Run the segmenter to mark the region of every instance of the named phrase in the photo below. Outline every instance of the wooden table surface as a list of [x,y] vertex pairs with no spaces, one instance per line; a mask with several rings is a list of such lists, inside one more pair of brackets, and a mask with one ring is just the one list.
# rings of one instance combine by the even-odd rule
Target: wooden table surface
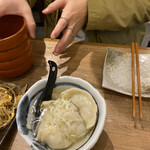
[[[28,88],[37,81],[43,78],[47,78],[49,68],[47,62],[49,60],[54,60],[58,65],[58,76],[62,76],[66,75],[70,76],[79,77],[86,80],[94,86],[101,94],[104,98],[106,102],[107,108],[107,114],[105,126],[103,131],[98,141],[92,150],[150,150],[150,99],[142,99],[143,113],[143,118],[144,119],[140,120],[138,112],[138,99],[136,99],[136,117],[134,120],[132,117],[132,97],[128,96],[102,88],[103,66],[106,53],[108,47],[114,47],[120,50],[130,52],[130,46],[112,45],[103,44],[85,43],[79,43],[75,42],[70,45],[64,53],[59,56],[54,56],[52,53],[54,48],[57,43],[57,40],[51,41],[50,39],[46,39],[40,40],[41,39],[31,40],[34,53],[34,64],[32,68],[28,72],[21,76],[13,79],[7,80],[1,80],[3,81],[7,81],[19,84],[20,85],[28,84]],[[19,134],[15,123],[11,129],[9,133],[0,147],[0,150],[32,150],[24,141]],[[141,53],[145,53],[150,54],[150,48],[139,48]]]

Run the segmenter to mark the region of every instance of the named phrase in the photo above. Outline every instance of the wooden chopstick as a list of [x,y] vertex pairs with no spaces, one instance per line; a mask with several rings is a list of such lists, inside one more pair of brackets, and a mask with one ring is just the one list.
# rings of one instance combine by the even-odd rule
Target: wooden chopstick
[[134,42],[132,42],[131,47],[132,61],[132,112],[133,110],[132,114],[133,112],[133,116],[135,119],[135,69],[134,56]]
[[135,43],[135,47],[136,57],[136,62],[137,76],[137,81],[138,89],[139,103],[139,108],[140,118],[142,118],[142,104],[141,91],[141,87],[140,76],[140,72],[139,59],[138,45],[138,43]]
[[134,56],[134,50],[135,48],[136,58],[136,62],[137,78],[138,94],[139,98],[139,108],[140,118],[142,118],[142,104],[141,91],[140,76],[140,72],[139,59],[138,44],[139,43],[135,43],[133,41],[131,45],[132,61],[132,96],[133,112],[133,117],[135,117],[135,71]]

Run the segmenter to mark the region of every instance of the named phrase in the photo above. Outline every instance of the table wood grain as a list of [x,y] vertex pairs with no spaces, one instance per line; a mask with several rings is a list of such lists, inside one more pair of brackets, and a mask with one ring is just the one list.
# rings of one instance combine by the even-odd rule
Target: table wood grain
[[[30,70],[26,73],[19,77],[13,79],[5,80],[1,80],[4,81],[16,83],[20,85],[28,84],[28,88],[37,81],[48,76],[48,69],[49,69],[47,61],[50,60],[54,60],[58,65],[58,76],[62,76],[66,75],[70,76],[79,77],[87,81],[93,85],[100,93],[104,98],[106,102],[107,108],[107,115],[104,129],[98,141],[92,150],[150,150],[150,144],[149,140],[150,136],[150,99],[143,99],[142,103],[143,109],[143,118],[141,121],[139,117],[139,112],[138,99],[136,99],[136,116],[134,120],[132,117],[132,97],[128,96],[106,89],[102,88],[103,68],[104,60],[106,53],[108,47],[114,47],[119,50],[130,52],[130,46],[115,45],[101,44],[91,43],[77,42],[73,42],[67,49],[64,53],[58,56],[53,56],[53,50],[58,41],[56,40],[53,41],[49,39],[34,39],[36,40],[31,40],[31,42],[34,54],[34,64]],[[19,134],[17,130],[16,124],[14,124],[10,131],[8,135],[0,147],[0,150],[32,150],[24,141]],[[150,54],[150,48],[139,47],[139,52],[145,54]]]

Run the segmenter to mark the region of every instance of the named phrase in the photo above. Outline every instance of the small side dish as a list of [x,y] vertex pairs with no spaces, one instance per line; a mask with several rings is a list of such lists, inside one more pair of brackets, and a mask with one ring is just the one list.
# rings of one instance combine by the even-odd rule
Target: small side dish
[[0,83],[0,129],[2,129],[6,127],[11,121],[14,118],[16,109],[19,101],[24,93],[25,93],[26,87],[26,86],[22,88],[21,88],[15,84],[11,83]]
[[[122,93],[128,95],[132,95],[132,74],[131,57],[131,53],[125,52],[118,49],[110,48],[109,47],[105,58],[105,59],[103,71],[103,82],[102,86],[105,88]],[[139,54],[139,63],[140,71],[141,87],[141,91],[142,97],[150,97],[150,66],[149,68],[150,60],[150,55],[148,54]],[[138,96],[137,79],[136,69],[135,71],[135,95]]]

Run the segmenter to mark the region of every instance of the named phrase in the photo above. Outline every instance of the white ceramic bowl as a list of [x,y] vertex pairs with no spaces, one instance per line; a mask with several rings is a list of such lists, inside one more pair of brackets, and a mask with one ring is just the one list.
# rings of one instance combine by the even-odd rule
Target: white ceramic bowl
[[[56,81],[56,87],[58,86],[62,86],[67,85],[75,87],[86,90],[88,92],[92,95],[97,105],[98,110],[97,115],[97,120],[96,125],[91,135],[87,141],[81,146],[77,149],[80,150],[89,150],[95,145],[101,134],[103,129],[106,117],[106,105],[105,101],[98,91],[89,83],[83,79],[69,76],[60,76],[62,77],[58,77]],[[25,94],[20,101],[18,105],[16,117],[17,125],[19,133],[29,146],[30,146],[35,150],[42,150],[40,149],[47,150],[42,145],[34,140],[34,138],[30,132],[26,127],[28,110],[30,103],[37,95],[41,94],[41,92],[45,86],[47,81],[47,79],[42,79],[35,83]]]

